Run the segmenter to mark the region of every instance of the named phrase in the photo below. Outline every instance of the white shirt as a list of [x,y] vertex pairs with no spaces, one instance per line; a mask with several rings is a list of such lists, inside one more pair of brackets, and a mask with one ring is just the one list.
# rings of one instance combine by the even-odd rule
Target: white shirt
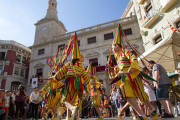
[[38,91],[36,95],[35,92],[32,92],[30,96],[31,98],[31,102],[35,104],[36,104],[40,103],[38,102],[32,101],[35,100],[37,101],[37,100],[39,96],[39,92]]
[[11,98],[12,96],[13,101],[15,101],[15,96],[12,92]]

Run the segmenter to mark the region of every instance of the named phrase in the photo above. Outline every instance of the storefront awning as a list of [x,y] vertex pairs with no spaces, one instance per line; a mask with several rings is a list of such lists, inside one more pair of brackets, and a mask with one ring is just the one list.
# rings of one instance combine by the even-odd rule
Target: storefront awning
[[[178,52],[180,49],[180,34],[174,32],[172,33],[157,44],[142,54],[141,58],[144,57],[148,60],[153,60],[157,63],[162,65],[166,70],[168,72],[174,72],[177,68],[179,60],[180,62],[180,57],[178,57]],[[142,65],[139,60],[140,66],[142,66]]]

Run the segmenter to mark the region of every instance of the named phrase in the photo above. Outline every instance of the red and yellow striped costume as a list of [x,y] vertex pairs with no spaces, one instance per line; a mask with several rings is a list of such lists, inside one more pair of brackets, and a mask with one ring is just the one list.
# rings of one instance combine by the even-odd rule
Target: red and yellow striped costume
[[41,91],[42,91],[41,94],[44,95],[48,90],[49,88],[49,92],[48,95],[46,99],[46,107],[48,110],[50,106],[57,108],[60,107],[61,99],[60,95],[61,91],[61,89],[59,88],[63,87],[63,85],[61,81],[58,81],[54,79],[55,80],[52,80],[48,81],[46,85],[43,87]]
[[84,97],[83,96],[84,87],[83,86],[83,80],[85,81],[87,85],[90,84],[90,79],[87,74],[87,73],[82,65],[82,63],[78,62],[76,62],[73,66],[73,63],[69,62],[71,63],[66,63],[56,74],[54,77],[56,79],[61,79],[65,77],[66,81],[65,79],[65,87],[63,93],[63,97],[64,97],[63,101],[66,101],[72,104],[73,106],[76,102],[77,95],[80,98]]
[[121,73],[128,71],[129,68],[134,68],[134,72],[132,74],[128,74],[125,79],[123,83],[122,80],[121,80],[116,83],[116,85],[120,86],[120,87],[125,98],[127,97],[131,97],[135,98],[135,96],[139,98],[139,99],[142,103],[146,101],[148,101],[148,97],[146,93],[144,91],[144,87],[142,81],[140,77],[138,77],[139,73],[140,73],[139,66],[137,59],[138,58],[127,49],[123,50],[125,51],[121,51],[117,53],[115,53],[115,57],[118,65],[117,66],[117,70]]
[[91,82],[96,82],[96,85],[91,85],[91,92],[90,90],[91,94],[91,98],[94,106],[99,106],[100,104],[100,88],[99,90],[100,86],[100,83],[97,77],[95,76],[93,76],[93,81]]

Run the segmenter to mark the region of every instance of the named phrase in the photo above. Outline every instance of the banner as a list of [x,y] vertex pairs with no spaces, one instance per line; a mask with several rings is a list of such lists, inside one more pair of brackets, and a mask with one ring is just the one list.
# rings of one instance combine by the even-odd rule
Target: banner
[[38,87],[38,78],[33,78],[32,81],[32,88]]

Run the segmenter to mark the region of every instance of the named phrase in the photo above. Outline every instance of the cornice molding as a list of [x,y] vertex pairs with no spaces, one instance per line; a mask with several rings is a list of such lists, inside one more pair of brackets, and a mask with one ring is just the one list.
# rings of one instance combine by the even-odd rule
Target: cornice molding
[[25,55],[29,57],[31,56],[31,49],[29,49],[29,48],[14,41],[2,40],[0,40],[0,49],[12,50],[17,52],[21,52],[20,53]]

